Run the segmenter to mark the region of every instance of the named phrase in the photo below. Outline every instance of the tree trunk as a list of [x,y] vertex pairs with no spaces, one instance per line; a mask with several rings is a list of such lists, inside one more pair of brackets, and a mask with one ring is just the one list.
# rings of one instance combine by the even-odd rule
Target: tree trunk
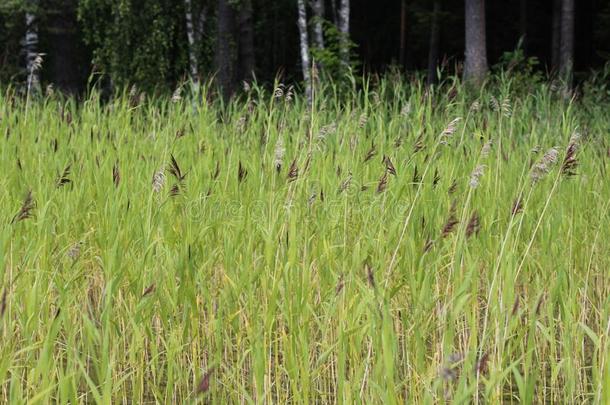
[[218,81],[221,88],[224,99],[230,98],[234,92],[235,88],[235,57],[234,34],[234,11],[228,0],[218,0],[217,21],[217,32],[216,65]]
[[312,100],[311,77],[311,72],[308,37],[306,9],[305,4],[305,0],[297,0],[298,6],[298,24],[300,41],[302,70],[305,88],[305,92],[308,106],[311,106]]
[[405,65],[406,40],[406,27],[407,9],[406,0],[402,0],[401,2],[400,37],[399,63],[402,69]]
[[561,37],[561,6],[562,0],[554,0],[553,3],[552,21],[552,25],[551,64],[552,70],[556,73],[559,69],[559,60]]
[[339,15],[339,30],[341,34],[341,57],[344,64],[349,65],[349,34],[350,12],[350,0],[341,0],[340,4]]
[[36,1],[32,0],[28,2],[28,9],[25,15],[26,23],[26,30],[24,42],[24,47],[26,58],[27,80],[27,89],[28,93],[34,93],[40,91],[40,64],[41,60],[38,51],[38,32],[37,19],[34,10],[37,5]]
[[440,35],[439,17],[441,5],[439,0],[434,0],[433,11],[431,18],[431,24],[429,45],[428,64],[427,84],[431,85],[436,82],[437,64],[439,55]]
[[251,0],[241,0],[239,14],[239,46],[240,72],[239,76],[241,80],[251,81],[254,77],[255,65],[254,35],[253,20],[252,13],[253,13]]
[[574,0],[562,0],[561,19],[561,38],[559,67],[560,75],[564,79],[567,86],[571,87],[573,67],[574,63]]
[[192,5],[191,0],[184,0],[185,4],[185,11],[186,29],[188,44],[189,63],[191,80],[194,82],[197,82],[199,77],[198,74],[198,64],[196,48],[195,33],[193,22]]
[[486,50],[485,11],[485,0],[465,0],[465,46],[464,81],[476,86],[480,86],[484,80],[488,70]]
[[49,56],[46,60],[48,75],[54,85],[61,90],[68,93],[77,93],[81,84],[84,84],[86,77],[86,73],[79,69],[79,52],[77,28],[78,24],[77,19],[77,5],[76,1],[69,1],[66,0],[54,3],[55,7],[49,5],[46,10],[46,28],[41,33],[46,37]]
[[208,11],[209,3],[206,2],[204,6],[201,8],[197,22],[196,30],[195,28],[194,33],[194,39],[196,44],[201,44],[201,41],[206,28],[206,24],[208,15]]
[[339,17],[337,11],[337,0],[330,0],[331,6],[331,11],[333,23],[337,26],[339,25]]
[[314,44],[316,48],[320,49],[324,49],[324,40],[322,22],[324,18],[324,8],[325,10],[324,0],[312,0],[311,6],[314,15],[313,34]]

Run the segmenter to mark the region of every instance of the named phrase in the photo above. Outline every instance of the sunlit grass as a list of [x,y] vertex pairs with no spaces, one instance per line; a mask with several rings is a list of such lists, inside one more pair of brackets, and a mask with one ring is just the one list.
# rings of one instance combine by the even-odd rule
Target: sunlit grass
[[[4,224],[0,231],[0,403],[180,403],[200,400],[218,403],[432,403],[437,402],[610,403],[610,255],[609,106],[564,101],[540,84],[527,94],[513,92],[509,81],[482,91],[477,97],[450,83],[436,91],[385,80],[340,102],[329,88],[318,92],[311,112],[286,88],[278,98],[256,87],[231,104],[153,99],[124,96],[103,104],[95,94],[81,104],[50,98],[25,104],[8,92],[0,98],[0,218]],[[574,144],[576,167],[567,167],[566,152]],[[548,153],[555,146],[556,161]]]

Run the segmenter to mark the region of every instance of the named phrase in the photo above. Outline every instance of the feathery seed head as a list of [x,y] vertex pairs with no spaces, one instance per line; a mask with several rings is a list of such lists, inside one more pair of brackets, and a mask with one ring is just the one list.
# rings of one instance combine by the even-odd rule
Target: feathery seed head
[[504,98],[501,104],[500,108],[504,116],[509,117],[512,115],[512,109],[509,98]]
[[165,183],[165,175],[163,169],[161,169],[155,173],[153,177],[152,186],[152,188],[155,193],[159,193],[162,189]]
[[497,99],[493,96],[491,96],[490,101],[490,105],[493,111],[498,112],[500,109],[500,105]]
[[359,118],[359,128],[363,128],[367,123],[368,121],[368,117],[366,113],[362,113]]
[[487,158],[489,155],[491,151],[493,143],[493,139],[489,139],[484,145],[481,150],[481,157],[483,158]]
[[480,164],[476,166],[476,167],[472,172],[470,177],[470,181],[469,183],[472,188],[477,188],[479,184],[480,179],[482,176],[484,172],[484,170],[486,166]]
[[274,161],[274,166],[278,172],[281,168],[283,161],[285,152],[285,148],[281,137],[279,137],[277,143],[276,142]]
[[323,126],[320,130],[318,134],[318,139],[321,140],[325,139],[328,135],[334,134],[336,131],[337,127],[336,123],[330,123],[330,124]]
[[532,170],[531,177],[532,181],[535,183],[541,180],[551,169],[553,165],[557,162],[559,153],[557,147],[551,147],[543,156],[534,166]]
[[280,83],[274,90],[274,98],[279,99],[283,97],[284,95],[284,85]]
[[446,139],[452,137],[452,136],[455,132],[456,131],[458,122],[461,120],[461,117],[455,117],[457,118],[453,119],[441,133],[440,136],[441,139],[441,143],[445,144],[447,143]]

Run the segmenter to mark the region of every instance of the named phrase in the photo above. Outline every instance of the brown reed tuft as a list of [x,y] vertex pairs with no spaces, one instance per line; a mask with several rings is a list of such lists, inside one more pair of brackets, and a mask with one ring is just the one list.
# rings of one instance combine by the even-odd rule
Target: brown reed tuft
[[175,158],[170,154],[170,160],[169,171],[176,179],[177,183],[173,185],[170,191],[170,196],[175,196],[179,194],[180,190],[183,186],[184,180],[186,176],[186,173],[183,174]]
[[454,230],[456,225],[460,222],[459,221],[454,214],[451,214],[445,223],[443,227],[441,235],[444,238],[448,237]]
[[460,223],[456,216],[457,208],[457,201],[454,200],[450,208],[450,212],[449,216],[442,229],[441,235],[443,239],[447,237],[455,230],[456,225]]
[[121,178],[118,163],[118,159],[113,166],[112,173],[113,180],[113,184],[118,188]]
[[342,192],[346,190],[350,187],[352,178],[352,175],[351,170],[348,174],[348,175],[342,182],[339,187],[338,192],[337,194],[341,194]]
[[342,290],[343,290],[344,286],[344,276],[342,275],[341,274],[337,283],[335,291],[336,295],[339,295]]
[[214,370],[214,368],[210,368],[202,377],[198,384],[197,385],[195,392],[196,395],[199,395],[205,393],[209,390],[210,384],[210,378]]
[[430,238],[427,238],[425,243],[424,246],[423,251],[426,252],[430,251],[432,249],[434,242],[434,240]]
[[414,169],[414,173],[412,179],[412,184],[415,186],[419,185],[419,182],[420,184],[422,178],[421,177],[418,172],[418,169],[417,164]]
[[439,173],[438,168],[435,168],[435,170],[433,178],[433,183],[432,181],[433,188],[436,188],[441,178]]
[[169,172],[175,177],[178,182],[182,182],[185,178],[187,173],[183,174],[176,160],[173,155],[170,155],[170,159]]
[[248,172],[242,164],[241,160],[240,162],[239,160],[238,169],[238,182],[241,183],[246,177],[248,173]]
[[416,140],[413,146],[413,152],[416,153],[425,148],[425,143],[423,142],[424,138],[424,134],[422,133],[421,133]]
[[63,172],[59,176],[57,181],[56,184],[58,188],[63,186],[69,183],[71,183],[71,179],[69,178],[71,171],[71,165],[69,164],[64,168]]
[[572,136],[569,142],[564,159],[561,166],[561,173],[566,176],[569,177],[577,175],[576,169],[579,164],[576,154],[579,146],[580,134],[575,132]]
[[367,152],[364,158],[364,162],[366,163],[367,162],[374,157],[377,153],[376,147],[373,142],[371,145],[371,147]]
[[523,210],[523,200],[521,196],[518,196],[514,201],[511,210],[511,216],[514,216],[522,212]]
[[468,222],[466,230],[466,237],[468,238],[473,235],[478,235],[478,234],[480,230],[480,218],[476,210],[471,216]]
[[457,189],[458,185],[457,180],[454,179],[451,184],[449,188],[448,189],[448,194],[453,194]]
[[6,310],[7,306],[7,289],[5,288],[0,299],[0,316],[1,318],[4,314]]
[[154,292],[156,287],[155,283],[149,285],[144,291],[142,295],[142,299],[143,298],[153,293]]
[[387,187],[388,177],[388,170],[386,170],[379,180],[377,187],[377,193],[381,193],[385,191]]
[[395,176],[397,175],[396,170],[389,156],[385,155],[383,155],[383,159],[382,161],[385,165],[387,171],[391,174]]
[[33,197],[32,192],[33,191],[29,190],[25,197],[20,209],[16,215],[12,219],[11,223],[19,222],[20,221],[31,218],[33,215],[33,211],[36,207],[36,203]]
[[295,157],[291,164],[291,165],[288,172],[287,177],[289,183],[294,181],[298,178],[299,170],[297,164],[297,158]]
[[515,299],[511,312],[511,316],[515,316],[517,314],[519,307],[520,303],[520,299],[519,294],[517,294],[515,295]]
[[375,289],[376,284],[375,282],[373,270],[371,266],[367,261],[365,264],[365,269],[367,276],[367,280],[371,288]]

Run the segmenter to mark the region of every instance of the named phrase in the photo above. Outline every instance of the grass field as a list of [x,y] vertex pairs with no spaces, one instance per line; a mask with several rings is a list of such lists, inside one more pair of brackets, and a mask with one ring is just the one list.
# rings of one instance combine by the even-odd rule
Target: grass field
[[273,94],[255,88],[231,104],[194,103],[185,95],[178,101],[124,95],[104,104],[94,94],[80,104],[51,97],[26,103],[7,92],[0,97],[0,348],[0,403],[439,403],[610,403],[610,105],[586,99],[568,102],[541,83],[526,93],[513,91],[511,82],[496,83],[475,96],[449,82],[433,93],[418,85],[384,80],[341,101],[327,88],[309,112],[300,97],[284,86]]

